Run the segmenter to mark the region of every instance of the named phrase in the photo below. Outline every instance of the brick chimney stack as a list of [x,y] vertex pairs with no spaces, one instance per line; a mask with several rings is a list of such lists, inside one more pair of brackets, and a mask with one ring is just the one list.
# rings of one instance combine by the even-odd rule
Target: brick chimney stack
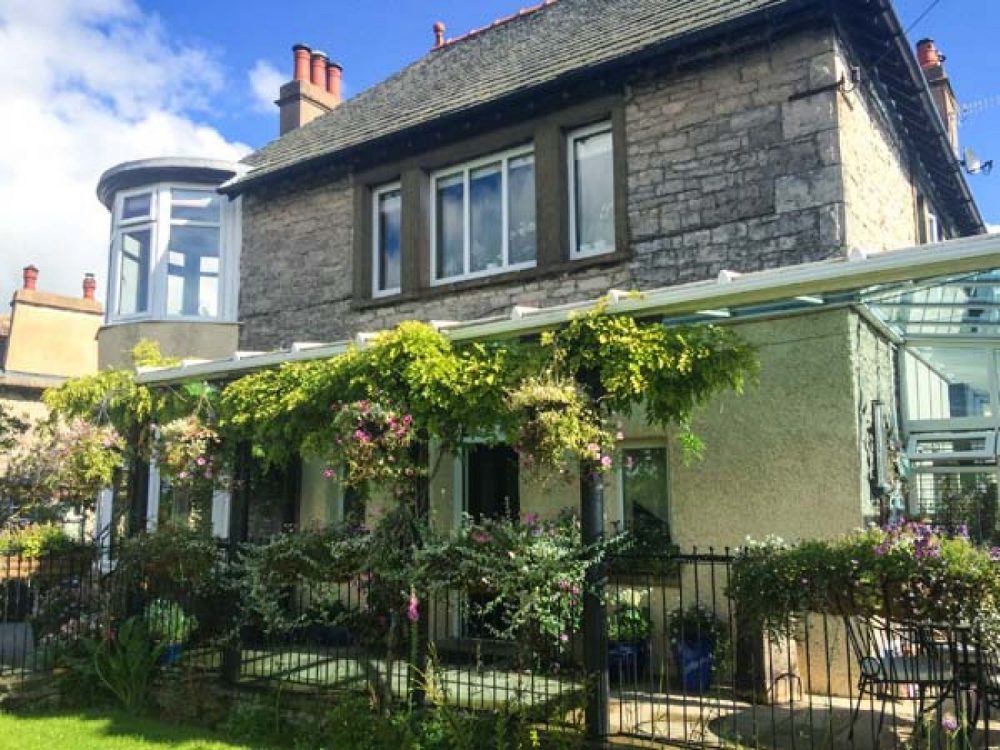
[[32,291],[36,290],[39,271],[38,268],[33,265],[29,265],[23,268],[23,289]]
[[85,273],[83,281],[83,298],[89,300],[95,300],[96,284],[96,280],[93,273]]
[[328,60],[326,54],[302,44],[295,44],[293,48],[293,79],[281,86],[278,99],[275,103],[279,106],[281,135],[302,126],[339,105],[341,101],[341,66]]
[[938,112],[944,125],[954,152],[958,155],[958,104],[949,78],[944,67],[945,57],[936,46],[934,40],[926,38],[919,41],[916,46],[917,58],[929,87]]

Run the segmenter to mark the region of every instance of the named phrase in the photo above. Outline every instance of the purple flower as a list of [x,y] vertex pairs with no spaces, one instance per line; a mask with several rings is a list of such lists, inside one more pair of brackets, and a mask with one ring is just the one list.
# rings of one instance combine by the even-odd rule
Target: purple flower
[[411,593],[409,599],[406,614],[407,619],[412,623],[415,623],[419,621],[419,600],[415,593]]
[[539,518],[537,513],[529,513],[531,512],[522,514],[522,524],[529,526],[535,526],[538,522]]
[[958,728],[958,724],[957,720],[951,717],[947,717],[942,720],[942,727],[945,731],[950,732],[955,732]]

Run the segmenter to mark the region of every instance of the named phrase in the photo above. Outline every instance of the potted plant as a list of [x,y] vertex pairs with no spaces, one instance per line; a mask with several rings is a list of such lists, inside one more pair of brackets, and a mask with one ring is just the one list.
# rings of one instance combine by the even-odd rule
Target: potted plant
[[678,608],[672,612],[668,625],[668,634],[682,688],[689,692],[702,692],[710,687],[714,673],[721,664],[730,640],[723,623],[704,607],[695,604],[686,609]]
[[608,614],[608,646],[609,668],[612,675],[625,675],[631,672],[637,677],[644,673],[648,666],[652,625],[644,592],[626,588],[617,590],[610,598]]
[[180,660],[184,645],[198,626],[197,618],[192,615],[188,615],[178,603],[165,599],[155,599],[146,606],[145,618],[150,637],[162,647],[161,664],[173,664]]

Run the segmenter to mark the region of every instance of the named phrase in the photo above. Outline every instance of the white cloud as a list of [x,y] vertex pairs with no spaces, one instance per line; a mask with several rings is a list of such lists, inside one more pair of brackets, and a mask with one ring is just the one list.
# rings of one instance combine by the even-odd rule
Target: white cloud
[[996,224],[986,223],[986,229],[988,233],[996,233],[1000,234],[1000,224]]
[[255,109],[263,113],[273,115],[276,111],[274,103],[278,96],[279,88],[285,81],[285,76],[270,63],[265,60],[257,60],[254,66],[248,73],[248,77],[255,103]]
[[229,141],[218,130],[198,122],[198,116],[223,92],[223,71],[206,51],[174,42],[157,17],[144,13],[130,0],[0,0],[0,101],[4,102],[0,125],[0,293],[0,313],[20,279],[20,268],[32,262],[40,268],[39,289],[78,296],[84,271],[97,273],[99,297],[103,298],[107,273],[108,213],[95,197],[96,182],[104,170],[124,160],[170,155],[238,159],[249,147]]

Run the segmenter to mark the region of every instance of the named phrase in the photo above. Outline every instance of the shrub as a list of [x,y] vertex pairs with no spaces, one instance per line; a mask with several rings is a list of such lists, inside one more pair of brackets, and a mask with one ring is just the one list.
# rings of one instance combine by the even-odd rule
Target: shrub
[[145,611],[145,617],[150,636],[155,640],[167,644],[176,644],[186,642],[198,626],[197,618],[186,613],[178,603],[165,599],[156,599],[148,604]]
[[811,540],[788,546],[778,538],[750,544],[735,563],[728,592],[735,599],[742,616],[771,628],[788,629],[791,619],[799,613],[816,612],[843,615],[880,615],[911,621],[970,622],[992,627],[1000,595],[1000,585],[993,553],[976,547],[965,535],[949,536],[936,527],[914,522],[897,522],[881,528],[874,527],[833,540]]
[[608,638],[613,641],[622,642],[637,642],[642,641],[649,637],[652,628],[648,610],[648,602],[644,604],[644,593],[631,589],[618,589],[609,600]]
[[11,527],[0,532],[0,554],[19,556],[30,559],[42,558],[52,555],[67,554],[89,550],[89,546],[76,541],[65,532],[61,525],[54,523],[30,524],[24,527]]

